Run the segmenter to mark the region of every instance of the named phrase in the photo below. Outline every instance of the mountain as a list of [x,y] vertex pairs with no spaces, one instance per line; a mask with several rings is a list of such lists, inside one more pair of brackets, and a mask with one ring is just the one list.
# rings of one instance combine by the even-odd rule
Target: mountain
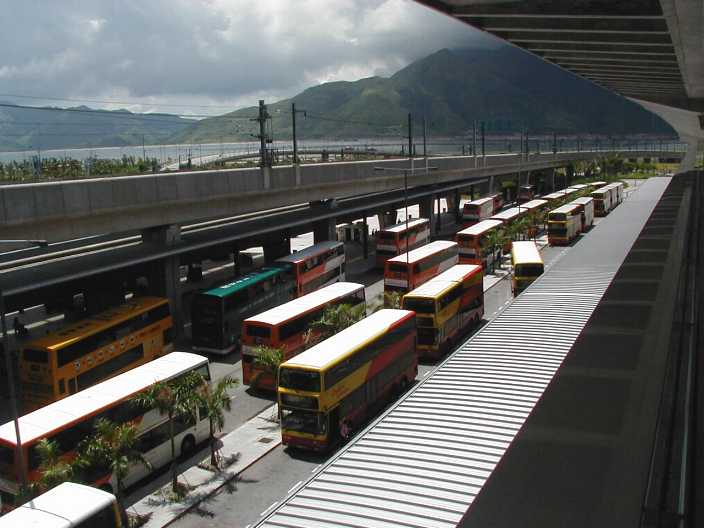
[[[308,115],[297,115],[297,135],[305,139],[404,136],[408,111],[416,117],[427,116],[429,134],[452,136],[462,135],[471,130],[473,121],[485,121],[489,132],[517,132],[525,126],[532,132],[623,134],[645,133],[674,134],[673,130],[662,120],[634,103],[511,46],[503,45],[496,48],[441,50],[409,65],[389,78],[374,77],[352,82],[331,82],[309,88],[292,98],[268,105],[274,139],[291,138],[291,102]],[[256,124],[247,119],[257,116],[257,107],[249,107],[218,117],[201,120],[173,136],[172,142],[219,141],[223,139],[252,139],[251,135],[258,132]]]
[[161,143],[190,125],[192,121],[168,114],[134,114],[124,109],[112,111],[96,110],[83,106],[66,109],[51,107],[32,109],[0,101],[0,151],[39,149],[43,150],[52,149],[110,146],[141,145],[143,140],[148,144]]

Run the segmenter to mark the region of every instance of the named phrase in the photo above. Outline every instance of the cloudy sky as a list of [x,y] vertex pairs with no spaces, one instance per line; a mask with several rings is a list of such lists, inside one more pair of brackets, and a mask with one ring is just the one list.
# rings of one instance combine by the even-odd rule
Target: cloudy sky
[[[193,114],[218,114],[231,109],[255,103],[260,97],[270,101],[293,95],[309,85],[334,80],[353,80],[374,75],[389,75],[412,61],[444,47],[481,46],[491,42],[478,31],[409,0],[0,0],[0,10],[13,16],[4,23],[0,38],[0,100],[21,104],[69,106],[81,103],[94,107]],[[76,99],[76,102],[12,98],[10,94]],[[98,101],[120,101],[109,105]]]

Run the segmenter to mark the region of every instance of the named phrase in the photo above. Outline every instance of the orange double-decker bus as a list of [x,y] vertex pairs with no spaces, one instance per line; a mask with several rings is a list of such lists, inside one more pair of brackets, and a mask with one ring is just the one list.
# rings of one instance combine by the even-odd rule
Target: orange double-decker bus
[[345,280],[345,258],[344,243],[337,241],[325,241],[310,246],[290,255],[277,259],[274,264],[287,270],[295,280],[297,296],[301,296],[333,283]]
[[[261,345],[283,350],[285,361],[304,350],[306,346],[306,334],[311,323],[319,319],[327,306],[346,304],[355,306],[365,302],[365,292],[363,284],[340,282],[303,296],[244,320],[242,331],[242,356],[243,384],[250,385],[256,377],[256,387],[263,390],[276,390],[275,379],[263,371],[256,361],[256,347]],[[312,335],[310,341],[315,342],[316,335]]]
[[385,265],[384,278],[384,293],[399,292],[404,294],[420,285],[459,262],[458,243],[449,241],[435,241],[426,245],[388,260]]
[[407,222],[402,222],[381,230],[376,233],[376,263],[378,267],[383,268],[384,264],[387,260],[404,252],[409,251],[425,244],[429,241],[430,235],[430,225],[428,219],[418,218]]
[[462,214],[462,224],[467,227],[487,219],[493,215],[496,210],[494,196],[490,196],[470,201],[464,204]]
[[500,255],[500,248],[493,248],[483,247],[485,241],[492,231],[502,226],[501,220],[485,220],[456,233],[455,239],[459,247],[459,263],[480,265],[485,269],[493,263]]

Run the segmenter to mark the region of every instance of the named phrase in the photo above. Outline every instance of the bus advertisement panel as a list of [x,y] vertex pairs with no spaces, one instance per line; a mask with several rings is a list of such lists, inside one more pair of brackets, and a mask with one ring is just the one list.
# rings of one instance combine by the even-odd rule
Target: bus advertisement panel
[[551,246],[560,245],[568,245],[574,240],[581,231],[582,221],[581,217],[580,204],[567,204],[548,213],[548,242]]
[[578,210],[579,210],[581,217],[581,231],[584,232],[588,231],[593,226],[594,216],[594,201],[592,197],[582,197],[571,202],[579,206]]
[[486,219],[490,218],[496,211],[494,196],[489,196],[464,203],[462,214],[462,224],[467,227]]
[[459,263],[480,265],[487,269],[494,261],[500,257],[500,248],[496,247],[493,251],[486,243],[487,238],[492,231],[503,225],[500,220],[485,220],[456,233],[455,239],[459,247]]
[[220,354],[230,353],[240,345],[242,323],[246,318],[291,300],[295,297],[295,283],[292,277],[281,268],[265,268],[258,271],[247,274],[231,282],[196,295],[192,303],[192,341],[194,350]]
[[19,359],[24,413],[68,396],[102,381],[159,357],[173,350],[173,323],[167,299],[154,297],[136,297],[123,304],[69,325],[57,331],[25,343]]
[[295,280],[297,296],[301,296],[333,283],[345,280],[345,254],[343,242],[333,241],[325,241],[303,249],[295,253],[276,260],[275,265],[286,269]]
[[448,241],[435,241],[426,245],[388,260],[385,265],[384,278],[384,293],[398,292],[404,294],[420,285],[459,262],[459,253],[457,243]]
[[544,266],[542,258],[535,242],[529,241],[518,241],[513,244],[511,252],[513,270],[512,289],[514,296],[519,294],[540,276],[544,270]]
[[410,250],[414,249],[427,243],[430,237],[430,225],[427,219],[419,218],[417,219],[409,220],[407,225],[403,222],[378,231],[376,235],[376,265],[381,268],[388,259]]
[[314,332],[307,335],[311,323],[321,318],[326,307],[343,304],[354,306],[365,303],[365,292],[364,285],[355,283],[339,282],[249,318],[243,322],[242,339],[242,356],[243,384],[248,385],[255,383],[259,390],[276,390],[275,379],[258,365],[256,359],[256,349],[259,345],[283,350],[285,360],[290,359],[305,349],[308,342],[314,342],[317,336]]
[[324,452],[341,440],[348,439],[352,433],[394,398],[403,393],[417,377],[416,314],[412,311],[384,309],[373,314],[282,364],[279,369],[278,382],[278,399],[281,416],[282,443],[287,446]]
[[[158,382],[167,382],[193,372],[200,374],[206,382],[210,380],[208,359],[199,355],[182,352],[173,352],[20,417],[18,421],[23,454],[29,482],[37,481],[40,476],[40,459],[36,446],[42,439],[55,440],[64,458],[72,459],[79,443],[93,434],[96,421],[102,417],[119,424],[129,422],[138,423],[139,449],[152,466],[151,470],[139,462],[131,466],[123,484],[129,486],[170,461],[169,420],[156,409],[144,409],[134,405],[131,398]],[[15,429],[12,421],[0,426],[0,491],[4,505],[13,505],[18,494],[21,471],[15,456],[17,448]],[[209,419],[197,415],[175,424],[177,455],[190,451],[209,436]],[[90,481],[98,486],[115,488],[114,477],[107,468]]]
[[421,359],[437,360],[452,347],[465,332],[480,322],[484,314],[483,270],[479,265],[457,265],[403,296],[402,308],[417,312],[418,352]]

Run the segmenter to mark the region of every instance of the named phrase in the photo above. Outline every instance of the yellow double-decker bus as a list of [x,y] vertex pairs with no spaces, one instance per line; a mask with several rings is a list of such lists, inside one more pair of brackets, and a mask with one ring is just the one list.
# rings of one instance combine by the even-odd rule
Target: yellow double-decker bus
[[420,359],[436,360],[448,350],[470,327],[479,323],[484,316],[483,270],[480,265],[456,265],[402,297],[402,305],[404,309],[415,311],[417,315],[418,351]]
[[340,440],[349,438],[354,430],[385,405],[389,399],[404,392],[417,375],[416,316],[414,312],[403,310],[383,309],[283,363],[278,372],[278,398],[281,415],[282,443],[287,446],[318,451],[325,451]]
[[123,304],[69,325],[55,332],[28,342],[24,345],[19,361],[24,413],[28,412],[77,392],[90,386],[152,360],[173,350],[172,328],[173,324],[167,299],[154,297],[134,298]]
[[541,256],[536,244],[531,241],[522,241],[513,243],[511,254],[512,259],[513,271],[512,289],[514,296],[517,295],[526,288],[542,274],[544,270],[544,264]]

